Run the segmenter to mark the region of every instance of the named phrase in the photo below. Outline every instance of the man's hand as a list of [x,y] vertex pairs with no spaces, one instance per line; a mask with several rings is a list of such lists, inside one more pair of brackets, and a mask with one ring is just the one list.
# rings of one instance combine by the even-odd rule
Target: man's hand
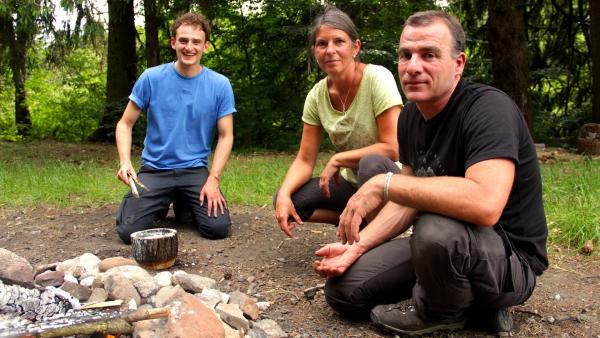
[[[278,224],[280,228],[288,237],[292,238],[292,231],[294,227],[298,224],[302,225],[303,223],[300,217],[297,213],[293,204],[290,198],[291,197],[279,195],[277,198],[277,201],[275,214]],[[290,223],[290,218],[294,219]]]
[[121,165],[117,173],[117,178],[125,184],[129,186],[130,184],[129,177],[137,178],[135,171],[132,166],[130,162],[125,164]]
[[217,215],[219,208],[222,216],[224,214],[224,210],[228,207],[227,206],[226,202],[220,191],[219,187],[219,183],[218,178],[212,175],[209,175],[200,193],[199,198],[201,207],[204,203],[205,199],[208,204],[207,207],[207,214],[210,218],[212,212],[215,217],[219,216]]
[[318,274],[322,277],[328,277],[339,276],[345,273],[350,266],[366,251],[360,244],[351,245],[336,243],[331,243],[314,252],[318,256],[323,257],[321,261],[317,260],[313,262],[313,268],[317,274]]
[[372,178],[363,185],[349,200],[344,210],[340,216],[340,220],[337,233],[340,239],[343,244],[347,243],[352,244],[360,240],[359,233],[360,226],[363,220],[366,219],[367,215],[380,206],[383,202],[383,187],[385,179],[385,175],[377,175]]
[[337,160],[332,156],[321,173],[319,183],[319,187],[322,193],[325,197],[330,198],[331,196],[329,188],[329,183],[332,177],[338,185],[340,183],[339,172],[339,167],[337,164]]

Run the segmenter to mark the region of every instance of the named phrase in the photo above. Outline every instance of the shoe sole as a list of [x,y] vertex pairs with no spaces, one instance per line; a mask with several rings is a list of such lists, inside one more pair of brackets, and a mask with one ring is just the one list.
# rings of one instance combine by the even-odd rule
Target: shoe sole
[[439,331],[446,331],[459,330],[465,328],[466,321],[462,321],[458,322],[443,324],[439,324],[431,326],[425,329],[417,330],[402,330],[392,326],[379,322],[371,313],[371,320],[377,325],[390,332],[400,334],[412,336],[418,336],[426,334],[433,333]]

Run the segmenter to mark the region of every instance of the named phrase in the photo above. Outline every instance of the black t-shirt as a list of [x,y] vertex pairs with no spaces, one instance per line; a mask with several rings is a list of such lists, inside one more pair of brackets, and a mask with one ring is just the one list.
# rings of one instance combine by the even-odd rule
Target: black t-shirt
[[529,264],[536,274],[540,275],[548,266],[546,243],[547,235],[547,225],[543,206],[541,178],[535,147],[522,114],[514,102],[504,93],[492,87],[461,80],[445,108],[431,120],[425,121],[415,104],[411,102],[404,107],[398,123],[398,138],[400,146],[400,159],[403,164],[411,167],[416,176],[451,176],[464,177],[466,169],[472,165],[481,161],[497,158],[507,158],[513,160],[516,166],[515,180],[507,203],[499,220],[499,224],[506,234],[512,246]]

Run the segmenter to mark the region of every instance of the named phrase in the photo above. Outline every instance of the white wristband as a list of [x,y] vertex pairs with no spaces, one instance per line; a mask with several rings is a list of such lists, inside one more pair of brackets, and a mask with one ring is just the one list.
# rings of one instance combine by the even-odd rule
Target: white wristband
[[387,172],[386,174],[383,192],[383,195],[384,201],[389,201],[389,188],[392,176],[393,176],[393,172]]

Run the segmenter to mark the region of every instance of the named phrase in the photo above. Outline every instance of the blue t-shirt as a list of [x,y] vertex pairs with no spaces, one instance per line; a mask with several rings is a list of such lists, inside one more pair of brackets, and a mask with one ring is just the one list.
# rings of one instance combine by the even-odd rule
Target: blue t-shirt
[[142,155],[142,165],[148,165],[157,169],[172,169],[208,166],[208,160],[215,134],[217,120],[236,111],[234,97],[231,85],[228,79],[224,76],[203,66],[201,72],[193,77],[186,77],[181,75],[176,71],[174,62],[146,69],[136,82],[129,99],[147,114],[147,126]]

